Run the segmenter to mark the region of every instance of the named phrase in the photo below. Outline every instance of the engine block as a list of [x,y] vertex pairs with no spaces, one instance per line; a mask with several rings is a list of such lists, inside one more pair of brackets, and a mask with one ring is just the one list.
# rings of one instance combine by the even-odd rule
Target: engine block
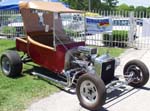
[[78,51],[82,52],[86,54],[92,55],[97,54],[97,48],[85,46],[79,46],[78,49]]

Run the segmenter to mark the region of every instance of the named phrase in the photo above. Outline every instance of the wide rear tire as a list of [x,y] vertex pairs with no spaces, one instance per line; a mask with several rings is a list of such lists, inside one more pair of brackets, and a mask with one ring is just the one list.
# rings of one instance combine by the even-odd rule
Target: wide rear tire
[[[125,66],[123,71],[126,81],[128,81],[130,86],[138,88],[143,86],[148,82],[149,78],[149,71],[146,65],[142,62],[138,60],[131,60],[133,61],[129,61]],[[132,82],[129,82],[130,81]]]
[[90,74],[85,74],[81,76],[78,81],[77,84],[76,90],[78,98],[80,102],[81,106],[82,106],[87,109],[90,110],[99,110],[105,102],[106,98],[106,91],[104,83],[101,78],[96,75]]
[[1,57],[0,63],[2,72],[3,72],[3,74],[9,77],[15,77],[20,75],[22,71],[22,62],[20,57],[16,51],[10,51],[3,53]]

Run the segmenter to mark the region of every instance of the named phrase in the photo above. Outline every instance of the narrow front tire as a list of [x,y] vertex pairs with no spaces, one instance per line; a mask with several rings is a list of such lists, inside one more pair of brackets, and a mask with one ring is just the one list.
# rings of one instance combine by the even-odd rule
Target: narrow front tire
[[148,82],[149,78],[149,71],[146,65],[142,62],[138,60],[131,60],[133,61],[129,61],[125,66],[123,71],[124,75],[125,78],[128,83],[129,81],[129,84],[130,86],[138,88],[143,86]]

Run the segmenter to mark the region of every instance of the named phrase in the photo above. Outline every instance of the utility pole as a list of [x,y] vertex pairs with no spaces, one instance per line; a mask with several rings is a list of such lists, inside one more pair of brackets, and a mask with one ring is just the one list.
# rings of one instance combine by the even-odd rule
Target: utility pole
[[88,6],[90,12],[91,10],[91,0],[88,0],[88,4],[89,8]]

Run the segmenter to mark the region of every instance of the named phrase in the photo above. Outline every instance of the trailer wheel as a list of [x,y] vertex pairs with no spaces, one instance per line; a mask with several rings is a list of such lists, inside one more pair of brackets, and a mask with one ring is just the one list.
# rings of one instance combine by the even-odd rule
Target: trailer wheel
[[21,74],[22,68],[22,63],[20,57],[16,51],[10,51],[6,52],[2,54],[0,62],[2,71],[4,75],[8,76],[9,77],[15,77]]
[[101,78],[96,75],[90,74],[92,75],[88,74],[85,74],[81,76],[78,81],[77,84],[76,90],[78,99],[79,99],[81,106],[82,106],[87,109],[90,110],[99,110],[105,102],[106,98],[106,92],[104,83]]
[[147,66],[142,62],[138,60],[131,60],[133,61],[129,61],[125,66],[123,71],[124,75],[125,78],[128,83],[129,81],[129,84],[130,86],[138,88],[143,86],[148,82],[149,78],[149,72]]

